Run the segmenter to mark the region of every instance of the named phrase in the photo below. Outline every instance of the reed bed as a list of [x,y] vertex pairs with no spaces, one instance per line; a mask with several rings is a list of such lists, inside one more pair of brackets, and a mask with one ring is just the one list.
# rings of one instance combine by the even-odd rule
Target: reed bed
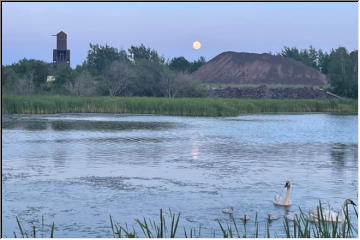
[[267,99],[235,99],[213,98],[177,98],[173,99],[165,98],[135,97],[82,97],[60,96],[3,96],[2,101],[2,113],[9,114],[42,114],[65,113],[121,113],[144,114],[178,115],[181,116],[207,116],[211,117],[222,116],[233,116],[250,113],[266,113],[289,112],[321,112],[344,113],[357,113],[357,100],[321,99],[306,99],[302,100],[294,99],[285,99],[281,100]]
[[[116,223],[110,215],[110,227],[114,238],[175,238],[179,237],[192,238],[208,237],[219,238],[304,238],[357,238],[358,234],[357,224],[358,214],[354,206],[353,211],[355,212],[356,220],[351,219],[350,209],[347,207],[344,209],[345,217],[342,223],[337,217],[332,223],[324,220],[323,210],[321,202],[317,208],[316,222],[312,219],[300,209],[298,214],[295,215],[294,221],[290,221],[285,217],[282,219],[283,223],[283,228],[282,232],[272,233],[270,226],[270,222],[265,223],[264,228],[260,228],[260,223],[258,219],[258,214],[256,213],[254,221],[239,221],[232,217],[225,223],[217,219],[218,229],[207,229],[203,232],[201,226],[197,227],[189,227],[181,226],[181,217],[180,213],[174,213],[169,209],[166,215],[161,208],[158,219],[135,219],[132,225]],[[14,233],[14,237],[31,238],[39,237],[36,231],[35,225],[27,232],[20,222],[18,218],[16,218],[18,226],[18,234]],[[52,223],[49,234],[50,238],[54,237],[54,223]],[[253,232],[247,231],[247,227],[251,224],[255,224]]]

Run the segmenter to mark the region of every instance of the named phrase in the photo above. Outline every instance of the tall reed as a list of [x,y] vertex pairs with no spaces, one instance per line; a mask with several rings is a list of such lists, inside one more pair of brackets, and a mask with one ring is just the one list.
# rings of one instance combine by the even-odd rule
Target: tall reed
[[[35,238],[44,237],[44,233],[46,232],[44,228],[44,218],[42,215],[41,228],[37,228],[36,227],[33,223],[32,225],[28,235],[28,231],[26,231],[18,217],[16,217],[16,221],[18,228],[20,234],[19,237],[24,238]],[[50,231],[49,238],[54,238],[55,228],[55,226],[54,221],[51,225]],[[14,233],[13,231],[14,238],[17,238],[18,236],[15,231]],[[37,229],[40,229],[41,233],[41,237],[38,233],[39,230]]]
[[213,98],[177,98],[173,99],[163,98],[137,97],[81,97],[59,96],[3,96],[2,101],[2,113],[15,114],[40,114],[63,113],[118,113],[151,114],[175,115],[186,116],[235,116],[240,114],[255,113],[290,112],[324,112],[347,113],[357,113],[357,100],[321,99],[285,99],[281,100],[267,99],[235,99]]
[[[231,217],[229,222],[225,225],[220,220],[216,220],[220,229],[210,229],[210,236],[214,237],[229,238],[245,238],[249,237],[254,238],[277,238],[275,237],[288,238],[352,238],[357,237],[358,232],[357,225],[352,222],[348,207],[344,208],[345,218],[342,223],[339,218],[334,219],[334,221],[330,222],[326,221],[321,203],[317,208],[316,222],[309,215],[304,213],[301,209],[293,221],[289,221],[285,216],[283,219],[283,231],[279,233],[271,233],[269,221],[265,223],[264,233],[263,237],[259,235],[259,224],[258,215],[256,212],[255,221],[255,228],[254,233],[249,234],[247,230],[247,224],[251,224],[248,222],[243,220],[243,229],[239,228],[234,217]],[[123,227],[114,224],[111,217],[111,224],[113,231],[116,233],[123,228],[124,235],[116,234],[113,236],[122,237],[127,237],[131,236],[151,238],[174,238],[178,227],[179,227],[180,215],[172,214],[170,210],[170,218],[171,226],[169,230],[162,211],[160,209],[160,221],[158,222],[148,219],[147,221],[144,217],[143,221],[136,219],[135,222],[140,227],[142,234],[136,232],[136,228],[134,226],[130,236],[126,230],[127,226]],[[197,238],[202,237],[200,232],[201,228],[191,227],[187,229],[183,226],[185,238]],[[356,215],[356,222],[358,217],[356,208],[354,206],[354,211]]]
[[[285,216],[283,219],[283,231],[279,233],[271,233],[269,221],[265,223],[264,233],[263,237],[259,235],[259,226],[258,215],[256,212],[255,221],[255,228],[253,233],[249,234],[247,230],[247,225],[251,222],[244,221],[242,229],[239,227],[234,217],[231,217],[230,221],[224,225],[220,220],[216,220],[220,229],[210,229],[206,237],[235,238],[278,238],[276,237],[287,238],[354,238],[358,236],[357,221],[358,215],[355,207],[353,208],[356,217],[356,221],[352,221],[348,206],[344,210],[345,217],[342,222],[338,217],[331,222],[325,220],[322,204],[321,206],[321,202],[317,208],[317,212],[315,218],[311,218],[310,215],[306,214],[300,209],[299,213],[295,216],[294,221],[290,221]],[[128,224],[122,225],[114,222],[112,216],[110,216],[110,226],[112,231],[113,237],[118,238],[176,238],[180,226],[179,224],[181,220],[180,213],[176,214],[170,210],[167,218],[162,209],[160,209],[159,220],[149,219],[135,219],[134,224],[130,228]],[[16,218],[19,236],[14,231],[14,237],[31,238],[40,237],[34,224],[29,232],[25,230],[17,216]],[[183,236],[186,238],[198,238],[202,237],[201,226],[197,227],[188,227],[183,226]],[[51,226],[50,238],[54,237],[55,226],[53,222]]]

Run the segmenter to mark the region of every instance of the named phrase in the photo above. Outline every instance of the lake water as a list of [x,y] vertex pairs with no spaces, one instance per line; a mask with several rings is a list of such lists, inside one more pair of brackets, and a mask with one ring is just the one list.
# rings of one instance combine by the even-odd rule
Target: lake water
[[[358,201],[357,132],[357,115],[307,114],[266,114],[216,118],[110,114],[56,114],[51,115],[4,115],[2,132],[3,214],[3,233],[7,237],[13,237],[13,231],[17,231],[16,215],[29,231],[32,225],[41,226],[42,216],[45,223],[45,236],[49,236],[50,225],[54,220],[56,228],[55,237],[112,237],[109,214],[119,223],[132,225],[135,218],[158,218],[160,208],[181,213],[179,236],[184,232],[182,226],[202,227],[202,236],[210,236],[211,229],[219,229],[216,219],[227,222],[230,218],[222,213],[223,208],[230,206],[235,208],[235,220],[241,224],[240,215],[245,213],[251,217],[247,232],[253,233],[253,220],[257,211],[261,229],[265,226],[267,213],[283,217],[286,209],[272,205],[274,193],[284,191],[284,182],[291,179],[293,205],[288,211],[295,214],[299,207],[305,210],[315,208],[319,201],[339,209],[346,197]],[[283,225],[282,219],[271,223],[271,233],[280,233]],[[261,230],[260,237],[265,233]]]

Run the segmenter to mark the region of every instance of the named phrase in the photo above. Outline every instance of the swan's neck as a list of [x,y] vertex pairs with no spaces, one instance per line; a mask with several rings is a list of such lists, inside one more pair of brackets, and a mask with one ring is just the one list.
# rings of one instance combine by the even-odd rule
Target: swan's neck
[[285,203],[289,203],[290,201],[290,188],[287,188],[285,195],[284,200]]

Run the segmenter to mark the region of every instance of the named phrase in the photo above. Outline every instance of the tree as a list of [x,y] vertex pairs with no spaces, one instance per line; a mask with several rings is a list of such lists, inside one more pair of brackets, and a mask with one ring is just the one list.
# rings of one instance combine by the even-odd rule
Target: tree
[[27,79],[28,79],[29,82],[31,78],[34,93],[35,92],[41,92],[43,89],[46,83],[46,79],[49,74],[51,64],[42,61],[31,59],[25,59],[25,58],[16,63],[9,66],[7,67],[11,69],[11,71],[15,72],[18,78]]
[[204,57],[202,55],[199,59],[194,61],[190,63],[189,73],[193,73],[194,72],[206,63],[206,61]]
[[310,45],[309,49],[299,50],[295,48],[284,47],[279,55],[292,58],[318,70],[325,74],[331,86],[331,90],[338,95],[346,97],[357,98],[358,94],[357,89],[358,82],[357,77],[357,73],[358,69],[357,66],[358,62],[357,57],[357,49],[349,54],[346,48],[342,47],[337,48],[336,50],[332,50],[329,54],[320,50],[322,49],[317,50]]
[[310,66],[314,68],[319,70],[319,54],[317,50],[310,45],[307,57],[309,62],[309,66]]
[[135,73],[132,65],[129,63],[125,61],[114,61],[110,66],[105,75],[105,79],[104,81],[105,87],[107,90],[110,96],[126,95],[130,95],[130,92],[127,91],[130,85],[131,81],[135,76]]
[[169,64],[170,69],[178,72],[187,73],[193,73],[203,65],[207,62],[206,61],[204,57],[202,55],[199,59],[194,61],[190,62],[183,57],[176,57],[171,60]]
[[330,82],[331,86],[333,92],[341,96],[349,97],[353,98],[357,98],[357,54],[357,50],[349,54],[345,47],[340,47],[335,50],[332,50],[329,57],[328,72],[327,76]]
[[312,67],[319,70],[319,55],[317,50],[311,46],[310,45],[309,50],[305,49],[301,50],[299,50],[295,47],[287,47],[285,46],[279,55],[285,57],[291,58],[297,61],[299,61],[303,63],[308,66]]
[[291,58],[298,61],[301,61],[301,59],[299,51],[297,48],[293,47],[291,48],[286,46],[280,51],[282,52],[278,55],[285,57]]
[[166,66],[165,65],[161,71],[161,78],[162,84],[164,87],[164,91],[163,95],[169,98],[172,98],[176,96],[178,91],[177,77],[178,74]]
[[204,91],[204,89],[199,82],[193,80],[190,75],[186,74],[180,74],[176,77],[175,81],[176,85],[176,97],[203,97],[207,94]]
[[349,82],[350,80],[349,87],[350,88],[349,91],[348,96],[352,98],[358,98],[358,50],[355,50],[351,52],[349,56],[350,60],[350,65]]
[[288,57],[301,62],[308,66],[312,67],[320,71],[324,74],[328,74],[329,54],[327,53],[322,51],[321,49],[317,50],[311,46],[307,49],[299,50],[295,47],[290,48],[285,46],[282,50],[280,54],[276,54],[284,57]]
[[189,72],[191,63],[183,57],[176,57],[171,60],[169,65],[170,69],[175,71],[185,73],[185,72]]
[[327,74],[328,72],[329,55],[328,53],[324,52],[320,49],[318,52],[318,65],[319,69],[322,73]]
[[30,95],[34,93],[35,91],[35,86],[34,81],[35,71],[30,71],[20,77],[15,81],[15,86],[14,93],[24,95]]
[[119,61],[121,60],[128,61],[127,53],[123,50],[119,50],[113,47],[111,47],[107,45],[103,46],[98,44],[92,45],[94,44],[90,44],[90,49],[88,52],[87,59],[85,63],[89,70],[92,74],[99,75],[103,74],[108,67],[115,61]]
[[18,75],[11,66],[2,66],[2,82],[1,80],[2,85],[2,89],[3,93],[7,94],[15,92],[14,91],[16,82],[19,77]]
[[83,71],[76,76],[73,81],[69,81],[65,84],[65,88],[73,95],[78,96],[91,96],[95,94],[96,92],[96,83],[94,79],[91,74],[87,71]]
[[130,58],[134,63],[138,63],[140,61],[148,61],[154,63],[164,64],[165,60],[162,56],[161,58],[156,51],[150,48],[146,48],[142,43],[140,46],[132,46],[128,49],[129,55],[130,53]]
[[68,91],[67,86],[73,82],[78,73],[79,72],[74,71],[71,67],[66,64],[58,64],[60,65],[55,65],[51,74],[54,75],[56,80],[52,83],[51,82],[50,88],[51,92],[58,94],[68,94]]
[[146,60],[138,60],[135,66],[136,70],[136,77],[134,81],[134,95],[139,96],[159,97],[164,96],[163,89],[162,73],[163,69],[163,65],[155,62],[151,62]]

